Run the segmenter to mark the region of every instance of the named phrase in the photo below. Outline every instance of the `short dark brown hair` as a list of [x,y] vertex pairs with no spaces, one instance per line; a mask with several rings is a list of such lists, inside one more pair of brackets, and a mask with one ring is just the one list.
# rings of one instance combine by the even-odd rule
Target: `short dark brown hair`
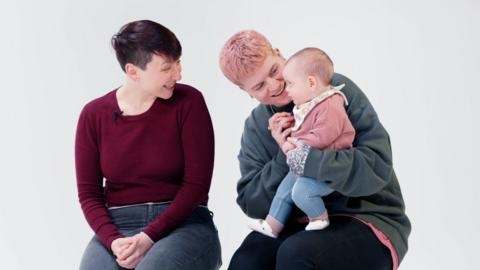
[[125,72],[125,66],[128,62],[145,70],[147,64],[152,60],[152,54],[162,55],[175,60],[179,59],[181,55],[182,49],[181,45],[174,33],[167,28],[155,22],[148,20],[140,20],[126,24],[112,37],[111,42],[112,46],[115,50],[117,59],[121,67]]

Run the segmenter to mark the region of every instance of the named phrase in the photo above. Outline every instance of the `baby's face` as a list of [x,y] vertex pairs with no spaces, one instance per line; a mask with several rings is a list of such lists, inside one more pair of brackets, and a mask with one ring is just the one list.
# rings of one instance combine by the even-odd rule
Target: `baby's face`
[[311,93],[310,88],[308,82],[308,77],[302,72],[302,68],[294,61],[290,61],[284,68],[283,73],[283,77],[286,83],[286,90],[289,96],[293,101],[295,105],[299,105],[307,102],[311,100]]

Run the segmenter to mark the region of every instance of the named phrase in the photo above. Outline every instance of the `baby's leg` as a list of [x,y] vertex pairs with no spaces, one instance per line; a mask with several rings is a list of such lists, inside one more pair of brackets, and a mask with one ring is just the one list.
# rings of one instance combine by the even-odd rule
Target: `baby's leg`
[[277,189],[276,195],[274,197],[270,208],[269,213],[265,220],[255,220],[250,223],[250,228],[271,237],[277,237],[283,229],[284,225],[288,218],[292,209],[293,202],[291,194],[292,194],[292,188],[295,183],[296,176],[290,172],[282,181]]
[[295,183],[292,193],[292,199],[299,208],[306,213],[310,221],[305,230],[318,230],[323,229],[329,225],[328,214],[323,201],[322,197],[333,192],[333,190],[323,181],[305,177],[299,177]]

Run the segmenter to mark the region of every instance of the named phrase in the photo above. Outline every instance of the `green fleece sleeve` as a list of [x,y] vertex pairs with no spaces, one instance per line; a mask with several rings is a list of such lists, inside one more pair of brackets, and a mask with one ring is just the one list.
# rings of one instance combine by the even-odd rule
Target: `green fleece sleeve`
[[346,96],[349,102],[347,109],[348,116],[356,132],[356,136],[351,149],[341,150],[327,150],[311,149],[306,161],[304,171],[304,175],[309,177],[326,181],[331,187],[345,196],[354,197],[366,196],[374,194],[383,189],[389,182],[393,173],[391,149],[389,137],[386,131],[380,122],[377,115],[369,101],[365,95],[353,82],[343,75],[335,74],[333,79],[332,84],[337,85],[344,83],[346,86],[342,90]]
[[240,167],[241,177],[237,185],[237,191],[238,193],[237,202],[243,211],[249,216],[253,218],[264,218],[268,213],[270,205],[279,184],[288,171],[288,167],[286,164],[286,158],[273,139],[267,129],[267,125],[268,115],[259,112],[257,115],[253,115],[246,120],[245,127],[241,141],[241,149],[238,156]]

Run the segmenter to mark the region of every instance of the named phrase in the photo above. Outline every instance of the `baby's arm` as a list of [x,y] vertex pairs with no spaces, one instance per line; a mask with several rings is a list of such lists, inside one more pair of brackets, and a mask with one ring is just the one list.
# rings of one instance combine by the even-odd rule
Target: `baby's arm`
[[282,144],[281,148],[284,154],[287,155],[287,153],[293,149],[297,148],[296,147],[296,145],[290,141],[291,136]]

